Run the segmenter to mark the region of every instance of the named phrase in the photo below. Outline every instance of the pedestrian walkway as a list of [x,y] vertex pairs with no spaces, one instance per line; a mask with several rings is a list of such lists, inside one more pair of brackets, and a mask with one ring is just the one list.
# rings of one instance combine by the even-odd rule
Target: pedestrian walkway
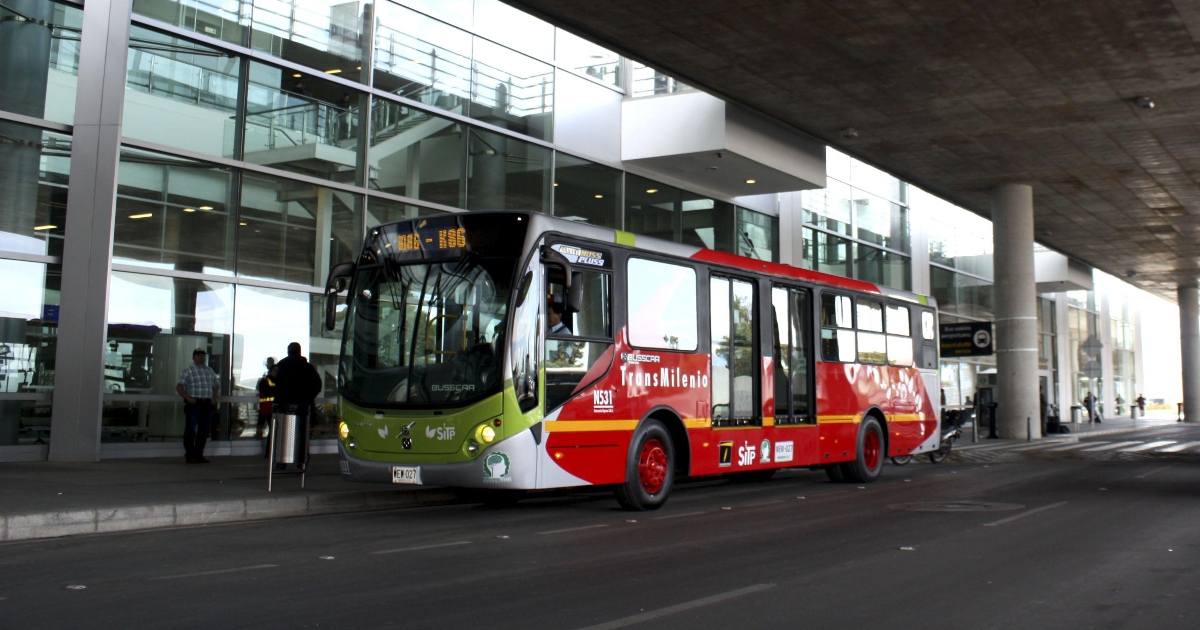
[[0,463],[0,541],[6,541],[179,526],[189,526],[288,517],[369,511],[444,504],[459,500],[455,494],[446,489],[346,483],[340,477],[336,455],[312,455],[304,490],[298,474],[275,474],[273,492],[267,493],[268,462],[260,457],[213,457],[208,465],[188,465],[180,458],[106,460],[96,463]]
[[[1139,419],[1124,418],[1108,420],[1098,424],[1066,425],[1072,429],[1069,434],[1051,434],[1037,440],[1011,439],[980,439],[972,444],[969,424],[964,430],[967,437],[955,445],[955,458],[967,461],[992,461],[1007,455],[1030,455],[1049,454],[1082,455],[1167,454],[1200,455],[1200,442],[1194,439],[1197,435],[1191,425],[1179,425],[1175,419],[1165,416]],[[1178,433],[1179,439],[1172,439],[1172,435]]]

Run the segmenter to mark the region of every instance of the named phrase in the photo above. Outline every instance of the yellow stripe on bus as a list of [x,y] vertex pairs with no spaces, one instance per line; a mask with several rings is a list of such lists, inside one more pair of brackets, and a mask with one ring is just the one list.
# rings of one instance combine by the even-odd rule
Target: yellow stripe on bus
[[818,415],[818,423],[824,424],[825,423],[854,423],[859,421],[860,416],[856,413],[851,415]]
[[599,420],[597,421],[546,421],[543,428],[547,432],[588,432],[611,431],[632,431],[639,425],[639,420]]
[[923,421],[924,419],[923,414],[893,414],[890,421],[901,422],[908,422]]

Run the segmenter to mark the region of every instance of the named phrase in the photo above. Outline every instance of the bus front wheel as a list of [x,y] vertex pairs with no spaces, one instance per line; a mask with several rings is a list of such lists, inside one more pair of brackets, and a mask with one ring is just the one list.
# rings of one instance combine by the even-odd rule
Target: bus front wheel
[[642,423],[634,434],[627,460],[626,481],[615,489],[616,498],[623,508],[633,511],[641,511],[657,509],[665,503],[673,484],[674,476],[674,449],[667,429],[658,420],[650,419]]

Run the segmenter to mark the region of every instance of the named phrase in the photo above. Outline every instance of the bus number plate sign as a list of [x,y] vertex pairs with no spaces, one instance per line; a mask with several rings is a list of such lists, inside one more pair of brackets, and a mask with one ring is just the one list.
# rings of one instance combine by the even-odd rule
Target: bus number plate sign
[[393,483],[398,484],[404,484],[421,485],[420,467],[396,466],[392,466],[393,479]]

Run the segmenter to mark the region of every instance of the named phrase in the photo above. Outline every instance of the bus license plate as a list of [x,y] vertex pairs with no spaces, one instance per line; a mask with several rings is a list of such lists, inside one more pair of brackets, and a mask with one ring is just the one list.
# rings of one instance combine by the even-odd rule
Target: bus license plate
[[421,485],[420,467],[392,466],[393,478],[393,483],[398,484],[408,484]]

